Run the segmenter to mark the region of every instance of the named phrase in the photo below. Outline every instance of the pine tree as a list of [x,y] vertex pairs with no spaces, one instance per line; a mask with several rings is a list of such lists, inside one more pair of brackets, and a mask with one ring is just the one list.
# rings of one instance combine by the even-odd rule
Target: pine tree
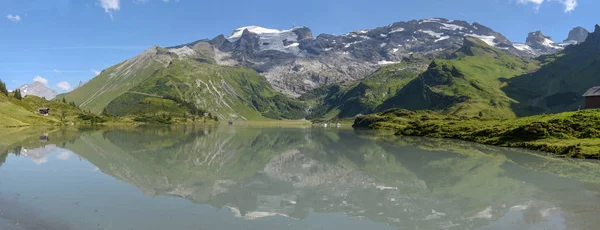
[[62,101],[64,104],[67,104],[66,98],[64,97],[63,96]]
[[19,100],[22,100],[23,97],[22,96],[20,89],[16,89],[14,92],[14,97]]
[[7,96],[8,96],[8,91],[6,87],[6,85],[1,79],[0,82],[0,93],[2,93]]

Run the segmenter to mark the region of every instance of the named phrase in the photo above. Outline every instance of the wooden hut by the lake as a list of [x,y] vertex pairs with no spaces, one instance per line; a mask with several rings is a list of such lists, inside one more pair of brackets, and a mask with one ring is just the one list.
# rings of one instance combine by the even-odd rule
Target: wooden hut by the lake
[[583,96],[585,100],[585,109],[596,109],[600,108],[600,86],[595,86],[586,91],[584,95]]

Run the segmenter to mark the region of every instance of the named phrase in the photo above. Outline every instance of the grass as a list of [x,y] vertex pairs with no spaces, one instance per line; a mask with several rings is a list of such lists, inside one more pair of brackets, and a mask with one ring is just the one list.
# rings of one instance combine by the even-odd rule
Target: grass
[[59,111],[68,105],[61,105],[55,104],[61,102],[50,102],[38,97],[32,96],[27,96],[20,100],[13,98],[12,95],[6,96],[0,93],[0,127],[17,127],[26,126],[49,125],[57,125],[63,123],[55,116],[47,116],[49,117],[40,116],[38,110],[41,107],[49,107],[53,112],[55,108]]
[[485,144],[510,147],[517,147],[547,152],[566,157],[598,159],[600,155],[600,111],[593,110],[526,117],[514,119],[485,119],[478,117],[465,117],[439,114],[434,112],[423,111],[390,110],[381,113],[359,117],[355,121],[354,127],[360,128],[385,129],[394,130],[396,135],[411,136],[423,136],[427,137],[460,139]]
[[[106,108],[110,114],[118,116],[160,114],[166,113],[175,116],[182,116],[187,110],[181,103],[175,104],[160,98],[175,98],[182,102],[189,103],[201,110],[205,110],[223,120],[262,120],[266,118],[275,119],[300,119],[306,116],[305,104],[275,91],[264,77],[252,70],[240,67],[221,66],[211,62],[207,62],[190,58],[186,59],[173,58],[171,53],[158,47],[158,53],[148,56],[150,52],[145,52],[139,56],[134,58],[137,62],[126,61],[106,70],[86,84],[70,93],[63,96],[69,101],[75,101],[82,109],[98,114]],[[161,64],[160,60],[171,60]]]
[[501,89],[507,86],[507,82],[514,77],[533,71],[539,67],[539,63],[533,60],[520,58],[493,48],[477,39],[466,37],[463,47],[454,54],[455,58],[448,60],[434,60],[425,72],[405,86],[393,97],[389,99],[381,105],[381,109],[400,108],[415,110],[435,110],[459,116],[477,116],[481,112],[486,118],[512,118],[517,117],[511,106],[519,102],[509,96]]
[[358,114],[366,114],[376,112],[379,106],[391,97],[395,95],[397,91],[416,78],[423,71],[427,68],[428,60],[423,57],[416,57],[405,58],[401,63],[381,67],[378,71],[357,82],[352,83],[348,85],[335,85],[322,87],[311,91],[299,98],[311,104],[314,106],[310,119],[318,118],[331,119],[348,118],[356,116]]

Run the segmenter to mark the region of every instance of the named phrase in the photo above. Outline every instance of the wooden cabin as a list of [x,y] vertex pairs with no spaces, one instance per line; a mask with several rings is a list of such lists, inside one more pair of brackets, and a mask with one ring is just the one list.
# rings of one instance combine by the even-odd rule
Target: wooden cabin
[[40,115],[44,116],[48,116],[49,114],[50,109],[48,108],[39,108],[39,111]]
[[586,91],[584,95],[583,96],[585,100],[585,109],[599,109],[600,107],[600,86],[595,86]]

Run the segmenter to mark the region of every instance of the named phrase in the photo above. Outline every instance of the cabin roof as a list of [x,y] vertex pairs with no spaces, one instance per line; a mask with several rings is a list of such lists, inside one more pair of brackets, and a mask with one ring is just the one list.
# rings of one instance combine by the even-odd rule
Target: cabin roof
[[597,86],[593,87],[587,90],[583,95],[583,97],[587,97],[600,96],[600,86]]

